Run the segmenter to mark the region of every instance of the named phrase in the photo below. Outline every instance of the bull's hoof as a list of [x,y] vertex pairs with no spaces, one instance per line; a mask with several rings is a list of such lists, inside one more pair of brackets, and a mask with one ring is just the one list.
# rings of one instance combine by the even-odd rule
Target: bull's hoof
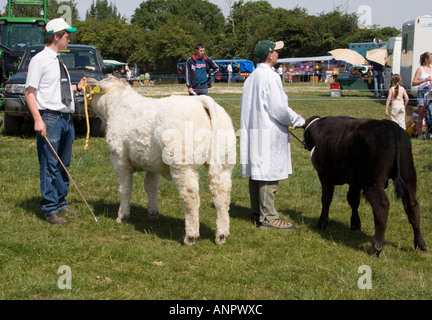
[[148,212],[148,217],[151,219],[158,219],[159,217],[159,213],[158,211],[154,211],[152,212]]
[[122,223],[126,223],[128,220],[128,218],[124,217],[118,217],[116,220],[116,222],[120,224]]
[[373,244],[371,249],[369,253],[372,256],[380,257],[379,256],[383,248],[382,246],[380,247],[378,247],[374,244]]
[[350,230],[355,231],[361,231],[361,224],[357,224],[359,225],[351,225]]
[[426,252],[427,250],[426,245],[415,245],[415,249],[422,252]]
[[216,236],[215,241],[215,243],[219,245],[224,244],[227,242],[228,236],[225,236],[224,234],[220,234],[222,235]]
[[197,241],[198,237],[186,236],[184,239],[184,244],[188,246],[190,246],[194,245]]
[[317,226],[317,230],[318,228],[319,230],[324,231],[326,228],[328,224],[328,222],[323,222],[325,223],[319,222],[318,222]]

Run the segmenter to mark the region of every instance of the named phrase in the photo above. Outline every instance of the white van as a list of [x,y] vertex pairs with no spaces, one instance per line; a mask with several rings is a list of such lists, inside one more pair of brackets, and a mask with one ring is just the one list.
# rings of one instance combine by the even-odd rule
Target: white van
[[432,15],[418,16],[416,19],[405,22],[402,26],[402,33],[396,37],[389,39],[387,46],[387,58],[386,65],[384,69],[384,87],[387,92],[390,87],[391,74],[400,74],[402,78],[403,84],[409,94],[415,98],[417,95],[417,86],[412,87],[412,80],[416,71],[419,66],[420,55],[427,51],[432,53]]

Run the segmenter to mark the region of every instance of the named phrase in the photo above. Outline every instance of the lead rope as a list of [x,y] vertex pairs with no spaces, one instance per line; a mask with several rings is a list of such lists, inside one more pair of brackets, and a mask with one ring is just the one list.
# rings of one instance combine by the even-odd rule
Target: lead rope
[[94,214],[91,208],[84,197],[77,185],[70,174],[66,168],[55,150],[49,140],[46,135],[44,136],[43,136],[51,149],[61,165],[67,174],[69,178],[72,182],[83,200],[93,216],[94,219],[97,224],[98,220]]
[[92,91],[90,87],[89,87],[86,82],[85,85],[83,88],[84,104],[84,108],[86,119],[87,131],[85,143],[84,150],[86,150],[88,146],[89,137],[90,133],[90,127],[89,123],[88,108],[87,95],[86,93],[88,88],[90,91],[89,90],[90,94],[89,100],[91,96],[92,98]]
[[[88,112],[88,100],[90,101],[92,100],[94,95],[96,94],[101,95],[105,94],[113,88],[120,84],[114,84],[109,87],[109,88],[102,92],[100,92],[100,88],[98,85],[94,87],[93,91],[89,86],[86,81],[85,84],[82,88],[83,89],[84,101],[84,107],[86,118],[87,131],[85,143],[84,150],[86,150],[88,146],[89,137],[90,133],[90,128]],[[89,96],[87,99],[87,90],[89,92]]]

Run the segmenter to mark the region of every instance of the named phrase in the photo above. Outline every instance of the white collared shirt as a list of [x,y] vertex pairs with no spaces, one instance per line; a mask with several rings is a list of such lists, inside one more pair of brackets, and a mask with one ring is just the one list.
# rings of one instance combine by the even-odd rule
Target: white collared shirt
[[[59,61],[57,57],[57,53],[46,46],[42,51],[37,54],[31,59],[28,70],[26,82],[26,88],[31,87],[35,88],[35,95],[39,111],[40,110],[51,110],[69,113],[73,113],[75,109],[72,87],[71,90],[71,101],[70,105],[66,107],[61,100],[60,77],[60,72]],[[69,72],[68,74],[69,80],[70,80]]]

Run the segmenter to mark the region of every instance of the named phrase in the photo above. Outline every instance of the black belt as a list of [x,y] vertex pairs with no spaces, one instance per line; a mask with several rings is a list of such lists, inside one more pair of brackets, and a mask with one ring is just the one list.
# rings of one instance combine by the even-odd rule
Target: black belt
[[52,110],[41,110],[39,111],[41,115],[48,114],[63,116],[69,116],[72,114],[70,113],[66,113],[58,111]]

